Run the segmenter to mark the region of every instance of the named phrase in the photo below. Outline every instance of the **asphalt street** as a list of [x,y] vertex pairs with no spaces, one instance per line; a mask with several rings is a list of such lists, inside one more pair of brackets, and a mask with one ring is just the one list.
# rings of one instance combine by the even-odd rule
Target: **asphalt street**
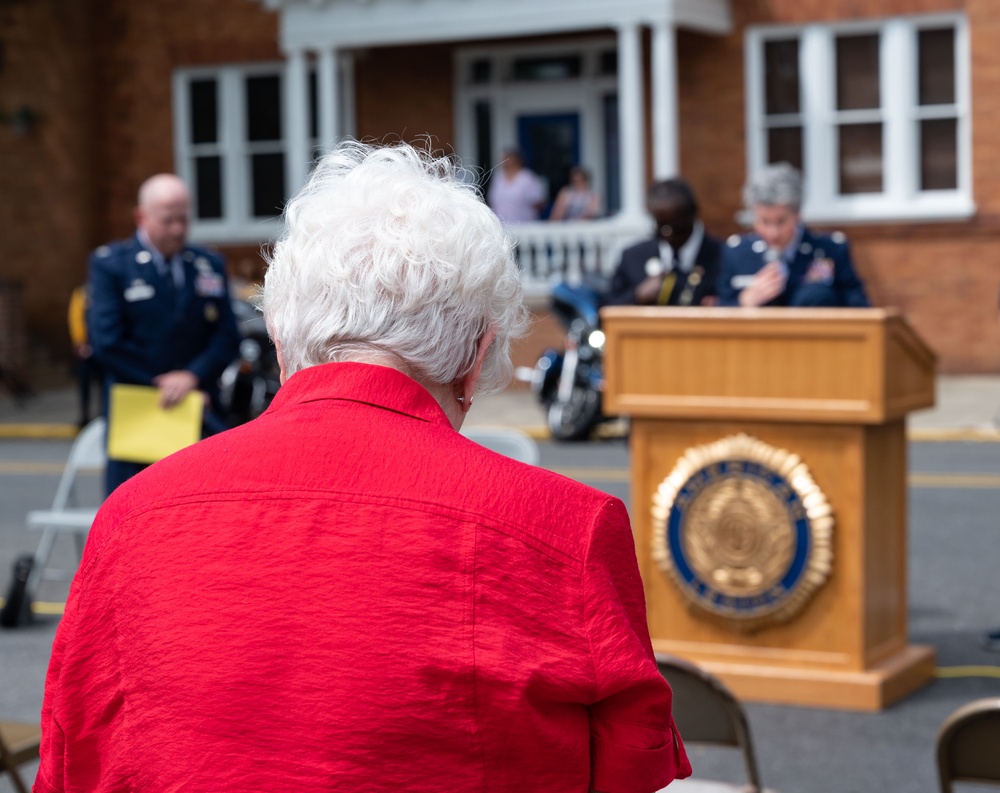
[[[1000,655],[980,646],[981,632],[1000,624],[997,519],[1000,509],[1000,442],[969,442],[915,442],[910,444],[909,503],[910,641],[936,647],[940,674],[932,684],[881,713],[869,714],[754,704],[746,705],[763,778],[768,787],[783,792],[936,791],[933,742],[939,725],[950,712],[974,698],[1000,695]],[[15,557],[33,551],[38,537],[24,528],[25,512],[49,505],[70,446],[69,440],[0,438],[0,585],[5,593]],[[0,668],[4,682],[0,709],[3,719],[38,720],[48,654],[67,586],[49,582],[39,594],[39,613],[31,626],[0,632]],[[541,441],[542,465],[620,497],[630,506],[627,442],[619,439],[567,445]],[[691,748],[698,777],[740,781],[743,773],[739,756],[726,750]],[[68,540],[56,551],[63,562],[73,565],[74,549]],[[95,496],[101,489],[97,475],[91,475],[82,483]],[[0,793],[13,790],[5,778],[0,781]]]

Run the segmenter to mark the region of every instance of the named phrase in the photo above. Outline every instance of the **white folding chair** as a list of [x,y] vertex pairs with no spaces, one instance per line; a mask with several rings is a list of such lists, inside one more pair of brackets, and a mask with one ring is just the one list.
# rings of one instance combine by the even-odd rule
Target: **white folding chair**
[[509,457],[518,461],[537,466],[540,461],[540,453],[536,442],[529,436],[520,430],[509,428],[493,428],[469,427],[462,430],[463,435],[477,443],[498,453]]
[[42,580],[70,580],[74,574],[75,570],[47,569],[56,538],[61,533],[72,533],[76,541],[77,557],[81,558],[87,534],[96,516],[98,507],[82,507],[77,505],[76,479],[79,472],[87,470],[102,470],[106,464],[105,439],[106,420],[102,417],[89,422],[75,439],[50,509],[30,511],[26,519],[27,527],[42,531],[27,584],[29,596],[34,597]]

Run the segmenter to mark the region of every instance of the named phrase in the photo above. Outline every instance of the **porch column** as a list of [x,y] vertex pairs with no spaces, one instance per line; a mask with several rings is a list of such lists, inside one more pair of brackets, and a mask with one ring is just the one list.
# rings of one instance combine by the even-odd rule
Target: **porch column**
[[339,67],[340,111],[341,115],[339,133],[341,138],[350,137],[357,138],[355,79],[355,59],[353,53],[349,52],[339,53]]
[[308,65],[305,51],[301,49],[293,49],[286,54],[284,105],[284,116],[286,124],[287,162],[286,181],[289,195],[293,195],[305,184],[311,160],[310,143],[308,81]]
[[679,170],[678,139],[678,124],[676,28],[666,20],[657,22],[652,26],[651,58],[652,74],[651,79],[652,97],[654,178],[661,179],[677,176]]
[[636,219],[644,218],[645,158],[642,51],[640,24],[631,22],[618,28],[618,107],[619,119],[621,187],[621,216]]
[[324,47],[319,53],[317,80],[317,99],[319,119],[319,135],[321,148],[325,151],[330,151],[340,138],[339,120],[340,99],[338,65],[339,61],[337,51],[332,47]]

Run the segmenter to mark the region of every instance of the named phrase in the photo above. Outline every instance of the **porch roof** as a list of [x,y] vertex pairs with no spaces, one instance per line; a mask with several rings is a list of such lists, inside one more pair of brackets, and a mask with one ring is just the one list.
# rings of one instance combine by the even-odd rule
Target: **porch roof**
[[544,35],[598,29],[615,29],[625,25],[664,23],[712,34],[724,34],[732,29],[730,0],[516,0],[259,0],[265,7],[281,12],[281,44],[283,49],[347,48]]

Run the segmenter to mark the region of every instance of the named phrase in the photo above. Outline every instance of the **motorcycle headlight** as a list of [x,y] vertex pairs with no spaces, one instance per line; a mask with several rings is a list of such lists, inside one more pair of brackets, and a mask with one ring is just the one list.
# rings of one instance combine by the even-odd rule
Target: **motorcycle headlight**
[[604,332],[598,329],[591,332],[588,338],[588,344],[596,350],[603,351],[606,338]]
[[241,358],[245,361],[252,363],[257,362],[261,356],[261,349],[260,345],[256,340],[250,339],[243,339],[239,346],[239,353]]

